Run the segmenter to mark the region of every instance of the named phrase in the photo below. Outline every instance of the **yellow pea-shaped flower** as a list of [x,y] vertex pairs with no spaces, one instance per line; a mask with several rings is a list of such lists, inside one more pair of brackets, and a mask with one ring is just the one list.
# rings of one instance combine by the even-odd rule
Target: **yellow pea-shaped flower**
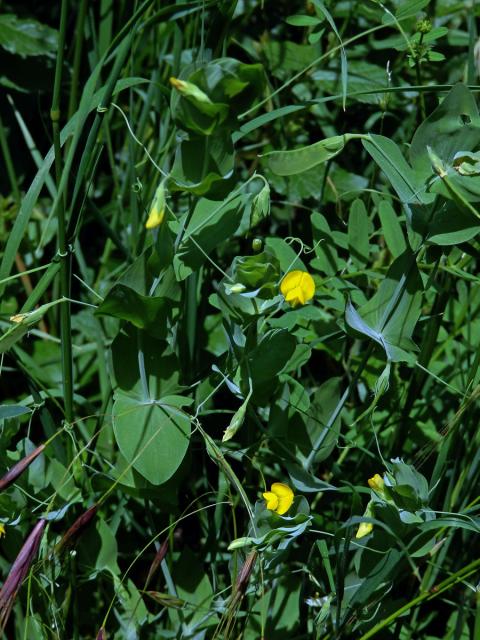
[[373,524],[371,523],[361,522],[355,535],[356,539],[359,539],[369,534],[370,534],[373,529]]
[[385,485],[383,478],[377,473],[372,478],[368,479],[368,483],[369,487],[375,491],[380,494],[383,494]]
[[294,497],[294,494],[292,490],[288,485],[281,483],[272,483],[270,491],[267,491],[262,494],[266,502],[266,508],[277,513],[277,514],[282,515],[286,513],[292,505]]
[[286,274],[280,285],[280,290],[286,301],[294,308],[305,304],[315,295],[315,284],[313,278],[307,271],[295,270]]
[[165,189],[164,185],[162,181],[158,187],[155,194],[149,214],[145,227],[146,229],[150,230],[160,226],[163,221],[165,214]]

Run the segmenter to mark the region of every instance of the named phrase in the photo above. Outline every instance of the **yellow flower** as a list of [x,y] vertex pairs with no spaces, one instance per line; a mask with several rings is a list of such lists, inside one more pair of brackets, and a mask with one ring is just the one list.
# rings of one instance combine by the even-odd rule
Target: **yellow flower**
[[287,302],[293,307],[303,305],[311,299],[313,298],[315,291],[315,284],[313,278],[308,272],[296,270],[286,274],[281,283],[280,288],[282,294]]
[[146,229],[152,229],[158,227],[162,223],[164,216],[164,210],[159,211],[155,206],[150,210],[149,216],[145,225]]
[[165,190],[163,180],[158,187],[155,194],[147,221],[145,225],[145,229],[153,229],[161,225],[163,221],[165,213]]
[[[361,522],[357,530],[355,538],[359,539],[371,533],[373,529],[373,524],[368,522]],[[374,506],[372,500],[370,500],[364,512],[363,517],[373,518],[375,514],[374,513]]]
[[355,536],[358,540],[359,539],[371,533],[371,532],[373,528],[373,524],[371,523],[362,522],[359,526]]
[[379,493],[383,494],[385,484],[383,479],[379,474],[375,474],[372,478],[368,479],[368,484],[370,488]]
[[0,538],[6,535],[5,526],[3,523],[0,523]]
[[281,483],[273,483],[271,486],[271,491],[267,491],[262,494],[266,502],[266,507],[268,510],[275,511],[277,514],[282,515],[286,513],[292,505],[294,497],[294,494],[292,490],[288,485]]

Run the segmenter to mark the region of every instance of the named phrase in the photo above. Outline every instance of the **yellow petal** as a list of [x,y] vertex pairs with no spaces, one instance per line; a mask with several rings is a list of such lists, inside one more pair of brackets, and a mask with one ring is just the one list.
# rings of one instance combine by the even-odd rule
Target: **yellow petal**
[[293,307],[300,305],[303,305],[311,299],[312,299],[315,293],[315,284],[313,278],[308,272],[296,270],[286,274],[281,283],[280,288],[282,294],[287,302]]
[[371,533],[371,532],[373,528],[373,524],[371,523],[362,522],[359,526],[355,536],[358,540],[359,539]]
[[294,499],[294,494],[292,490],[288,485],[281,483],[273,483],[271,487],[271,491],[278,497],[278,505],[276,511],[279,515],[283,515],[288,511],[292,504]]
[[165,213],[165,191],[164,180],[162,180],[158,186],[155,193],[151,206],[150,212],[147,221],[145,225],[146,229],[152,229],[158,227],[163,221]]
[[169,81],[172,86],[179,91],[184,91],[187,85],[187,83],[186,82],[181,80],[174,77],[169,77]]
[[379,474],[375,474],[372,478],[368,479],[368,484],[370,488],[380,493],[383,493],[385,484],[383,479]]
[[155,206],[151,210],[149,216],[145,225],[146,229],[152,229],[158,227],[162,222],[164,218],[164,210],[159,211]]
[[276,511],[276,510],[278,506],[279,500],[278,496],[274,493],[270,492],[266,491],[268,492],[262,493],[263,497],[266,501],[266,508],[269,510]]
[[0,538],[6,535],[5,527],[3,523],[0,523]]

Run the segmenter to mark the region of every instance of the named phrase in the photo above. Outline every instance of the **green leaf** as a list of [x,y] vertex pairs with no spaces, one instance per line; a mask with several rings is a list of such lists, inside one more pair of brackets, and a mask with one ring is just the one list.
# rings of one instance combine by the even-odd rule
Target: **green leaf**
[[267,403],[274,391],[278,383],[278,376],[294,353],[297,342],[293,335],[283,329],[275,329],[265,333],[258,346],[247,355],[247,363],[243,363],[242,370],[243,385],[247,391],[250,387],[249,380],[251,380],[252,400],[258,404],[262,405]]
[[155,486],[165,482],[173,475],[180,465],[188,448],[191,429],[190,418],[176,406],[165,403],[161,400],[148,400],[141,402],[137,399],[118,391],[115,395],[113,407],[113,421],[115,438],[122,454],[129,463],[144,477]]
[[373,228],[368,216],[366,208],[362,200],[356,198],[351,206],[348,221],[348,247],[350,255],[356,265],[362,267],[368,265],[370,248],[369,243],[369,236],[373,232]]
[[248,194],[243,194],[227,198],[224,202],[220,202],[204,199],[199,200],[194,210],[174,259],[175,272],[178,279],[182,280],[195,271],[205,262],[214,249],[220,245],[228,238],[233,235],[240,225],[245,209],[251,202],[252,195]]
[[365,148],[388,178],[389,181],[403,203],[420,202],[427,202],[432,199],[425,194],[425,188],[419,176],[408,164],[395,142],[383,136],[371,134],[367,138],[363,138],[362,142]]
[[396,16],[399,21],[409,17],[413,17],[418,15],[430,2],[430,0],[408,0],[405,2],[401,2],[395,13]]
[[144,296],[138,293],[134,290],[122,284],[116,284],[110,291],[95,312],[98,315],[109,315],[130,322],[138,328],[145,329],[158,338],[164,338],[167,334],[168,326],[167,319],[171,312],[172,308],[172,300],[165,297],[154,297]]
[[312,265],[322,273],[328,276],[334,276],[344,265],[344,261],[339,258],[336,243],[328,221],[322,214],[316,212],[311,215],[312,228],[316,258],[312,261]]
[[[329,421],[334,412],[340,398],[341,386],[341,379],[337,377],[332,377],[321,385],[315,393],[311,401],[311,405],[305,418],[305,429],[304,433],[294,427],[289,430],[289,440],[297,445],[297,459],[305,465],[310,455],[309,466],[313,461],[317,463],[324,460],[331,454],[337,443],[340,432],[341,423],[340,416],[329,426]],[[315,448],[315,454],[311,454]]]
[[[231,273],[231,282],[234,284],[225,284],[226,291],[235,292],[236,288],[238,293],[247,294],[251,297],[255,296],[261,299],[270,299],[278,294],[278,283],[280,276],[280,265],[278,260],[268,247],[260,253],[249,256],[236,256],[232,262]],[[239,292],[239,284],[241,288]]]
[[181,142],[177,149],[174,164],[170,175],[169,188],[173,191],[178,190],[190,192],[199,195],[205,195],[215,189],[221,193],[229,188],[234,165],[234,155],[233,146],[230,136],[221,132],[209,137],[196,137]]
[[[368,104],[377,105],[385,95],[384,91],[388,88],[387,81],[387,77],[384,67],[370,63],[365,60],[350,60],[348,66],[348,99],[354,101]],[[341,69],[333,69],[329,67],[316,70],[312,73],[312,79],[320,84],[325,92],[335,97],[338,93],[339,77],[341,73]]]
[[449,177],[460,190],[465,192],[470,201],[480,201],[480,179],[475,176],[462,175],[457,170],[455,159],[458,154],[465,155],[476,150],[480,144],[480,115],[473,95],[464,84],[456,84],[441,103],[419,127],[415,133],[410,146],[410,156],[413,168],[422,176],[424,182],[433,179],[432,185],[435,191],[439,192],[446,197],[451,197],[448,191],[434,172],[429,155],[428,148],[442,161],[446,168]]
[[286,23],[293,26],[304,27],[316,26],[322,22],[318,17],[314,16],[306,15],[293,15],[286,18]]
[[21,19],[12,14],[0,15],[0,45],[10,53],[18,55],[22,57],[45,55],[52,55],[57,49],[58,34],[57,31],[32,19]]
[[394,258],[395,258],[402,254],[406,249],[406,243],[402,229],[396,213],[390,202],[386,200],[382,200],[378,207],[378,212],[381,223],[386,245]]
[[179,389],[180,364],[178,359],[165,342],[137,329],[132,325],[126,325],[114,339],[111,347],[112,369],[112,386],[118,387],[124,391],[141,399],[145,397],[157,398],[176,393]]
[[7,404],[3,405],[0,405],[0,420],[9,419],[21,416],[27,414],[31,413],[31,409],[27,407],[20,405]]
[[345,316],[346,324],[354,334],[361,334],[372,339],[382,346],[389,361],[405,361],[410,362],[414,359],[413,352],[417,350],[412,338],[412,334],[421,312],[421,294],[423,287],[421,278],[412,252],[408,250],[394,261],[376,294],[357,312],[349,300],[346,305]]
[[454,201],[448,200],[443,202],[435,209],[432,220],[428,226],[428,233],[427,237],[429,242],[435,244],[442,246],[449,246],[454,245],[471,240],[480,232],[480,220],[470,212],[463,209]]

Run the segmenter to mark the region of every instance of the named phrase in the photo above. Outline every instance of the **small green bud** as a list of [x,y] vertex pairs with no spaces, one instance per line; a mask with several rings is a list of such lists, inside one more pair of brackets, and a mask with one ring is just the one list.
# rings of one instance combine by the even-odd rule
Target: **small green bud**
[[246,289],[246,288],[243,284],[239,283],[235,283],[229,287],[229,292],[234,294],[238,294],[242,293],[247,290]]
[[254,253],[258,253],[262,250],[263,244],[263,243],[262,239],[258,238],[254,238],[252,242],[252,249]]
[[425,34],[429,33],[432,29],[432,25],[431,21],[427,18],[424,19],[420,20],[419,20],[416,25],[416,31],[421,34]]

